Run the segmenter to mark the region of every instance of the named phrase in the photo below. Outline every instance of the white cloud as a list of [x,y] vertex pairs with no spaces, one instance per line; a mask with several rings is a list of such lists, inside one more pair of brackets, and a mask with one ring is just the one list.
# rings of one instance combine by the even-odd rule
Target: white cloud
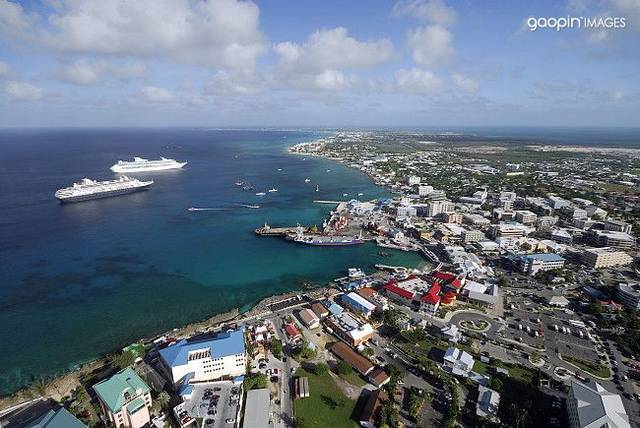
[[409,33],[408,44],[412,51],[413,60],[418,64],[424,66],[434,66],[447,61],[451,56],[453,52],[452,41],[452,34],[445,28],[438,25],[429,25],[417,29]]
[[219,95],[223,96],[242,95],[250,95],[258,93],[262,90],[261,83],[258,78],[254,73],[230,73],[220,70],[209,79],[205,85],[204,92],[208,95]]
[[31,25],[32,17],[26,14],[20,4],[11,2],[7,0],[0,0],[0,34],[4,34],[5,36],[18,35],[25,35],[28,31]]
[[5,74],[9,71],[9,67],[7,63],[3,61],[0,61],[0,76]]
[[164,102],[172,100],[174,97],[172,93],[168,90],[164,88],[155,86],[145,86],[140,93],[140,95],[144,100],[152,102]]
[[455,10],[445,4],[443,0],[402,0],[395,4],[393,11],[397,14],[408,15],[425,22],[442,26],[448,26],[453,24],[457,21],[457,16]]
[[97,61],[89,61],[81,59],[67,65],[56,72],[59,79],[67,83],[78,85],[93,85],[97,83],[102,79],[110,79],[127,80],[146,77],[147,72],[147,68],[145,64],[139,63],[115,63],[103,60]]
[[396,72],[395,76],[397,88],[402,92],[413,93],[427,93],[439,91],[443,86],[443,81],[432,72],[428,70],[422,70],[417,68],[413,68],[409,70],[400,69]]
[[[259,7],[250,1],[230,0],[207,1],[203,0],[111,0],[56,0],[49,3],[52,11],[41,31],[34,26],[31,30],[38,33],[40,43],[60,51],[93,54],[106,54],[130,57],[154,57],[203,66],[236,69],[254,68],[257,57],[267,51],[259,25]],[[0,30],[4,27],[9,29],[28,25],[28,20],[21,8],[1,0],[0,6],[11,11],[8,19],[0,8]]]
[[344,89],[350,85],[349,81],[341,71],[333,70],[325,70],[324,72],[320,73],[315,76],[315,85],[320,89],[329,90]]
[[342,27],[331,29],[325,29],[319,30],[312,34],[307,41],[302,44],[291,42],[278,43],[274,47],[275,52],[280,56],[280,66],[285,69],[307,72],[323,72],[327,70],[366,68],[385,62],[390,58],[393,50],[393,44],[387,39],[381,39],[365,41],[361,41],[349,36],[347,29]]
[[470,78],[464,76],[460,74],[453,74],[452,79],[456,86],[461,89],[465,92],[472,94],[478,91],[479,87],[478,83],[474,80]]
[[17,101],[34,101],[42,98],[43,94],[43,90],[39,87],[29,83],[17,81],[8,81],[5,85],[5,91],[10,98]]

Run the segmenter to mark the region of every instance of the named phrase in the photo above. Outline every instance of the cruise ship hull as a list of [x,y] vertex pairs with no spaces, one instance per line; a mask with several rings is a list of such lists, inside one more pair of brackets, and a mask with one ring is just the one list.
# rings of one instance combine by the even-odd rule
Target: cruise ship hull
[[353,238],[335,238],[333,239],[325,237],[315,237],[313,238],[308,238],[304,239],[294,238],[293,240],[295,243],[313,246],[348,246],[362,244],[365,242],[363,239]]
[[91,194],[75,196],[61,197],[57,196],[58,200],[63,203],[79,202],[97,199],[99,199],[117,196],[124,195],[146,190],[150,188],[152,183],[149,183],[142,186],[130,188],[107,191]]
[[188,162],[182,162],[164,166],[160,166],[146,167],[143,166],[139,167],[123,167],[119,165],[115,165],[110,168],[113,172],[118,173],[150,172],[175,169],[179,169],[185,166]]

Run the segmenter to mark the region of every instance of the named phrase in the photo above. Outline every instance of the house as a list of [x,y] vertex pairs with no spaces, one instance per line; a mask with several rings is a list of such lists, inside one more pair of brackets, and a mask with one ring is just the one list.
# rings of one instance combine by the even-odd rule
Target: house
[[376,422],[378,418],[385,401],[387,401],[388,397],[386,393],[383,389],[378,389],[372,392],[371,392],[360,416],[359,421],[360,426],[364,428],[374,428],[378,426]]
[[499,420],[497,415],[500,401],[500,394],[493,390],[482,385],[478,385],[478,397],[476,403],[476,415],[481,418],[485,418],[493,421],[498,422]]
[[284,330],[290,340],[295,341],[301,339],[301,335],[298,329],[294,323],[292,322],[284,324]]
[[314,329],[320,327],[320,321],[318,317],[311,309],[304,308],[298,312],[298,317],[305,326],[310,329]]
[[322,319],[329,315],[329,312],[327,308],[320,303],[316,302],[312,304],[311,308],[315,314],[319,319]]
[[373,328],[370,324],[360,320],[350,313],[344,312],[339,315],[327,317],[324,321],[325,325],[331,330],[331,332],[347,343],[352,347],[356,347],[372,338],[373,334]]
[[212,381],[226,377],[234,377],[244,375],[246,368],[246,363],[244,337],[244,329],[240,328],[236,330],[224,332],[210,338],[194,340],[183,340],[159,351],[161,360],[169,378],[176,384],[180,383],[185,390],[180,393],[187,392],[190,382]]
[[631,426],[620,396],[607,390],[593,380],[590,380],[586,383],[572,381],[567,401],[567,410],[570,428],[599,428],[603,427],[614,428],[630,428]]
[[366,377],[375,367],[368,359],[357,353],[351,348],[343,342],[335,342],[330,348],[331,352],[332,352],[341,359],[352,366],[356,371]]
[[383,369],[378,367],[372,371],[369,375],[368,379],[370,383],[378,388],[380,388],[386,384],[390,381],[390,377]]
[[440,334],[443,339],[449,342],[456,343],[462,338],[462,334],[456,324],[447,325],[443,326],[440,330]]
[[455,375],[467,377],[469,373],[472,369],[475,362],[472,356],[466,352],[454,347],[449,347],[445,353],[444,360],[444,369],[449,372]]
[[152,404],[150,389],[132,368],[127,367],[109,378],[102,381],[94,385],[93,389],[96,393],[101,408],[108,420],[118,427],[135,428],[141,428],[150,422],[150,415],[149,410]]

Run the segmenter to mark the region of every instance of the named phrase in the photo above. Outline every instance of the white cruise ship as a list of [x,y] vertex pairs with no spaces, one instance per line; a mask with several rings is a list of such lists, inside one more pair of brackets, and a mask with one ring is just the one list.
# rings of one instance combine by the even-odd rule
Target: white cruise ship
[[75,202],[101,198],[121,195],[149,189],[154,181],[142,181],[125,176],[121,176],[119,179],[106,181],[95,181],[87,178],[66,188],[60,189],[55,192],[55,197],[62,202]]
[[174,159],[167,159],[162,157],[158,160],[149,160],[135,156],[133,161],[126,161],[120,160],[110,168],[113,172],[120,173],[142,172],[175,169],[181,168],[188,163],[186,162],[179,162]]

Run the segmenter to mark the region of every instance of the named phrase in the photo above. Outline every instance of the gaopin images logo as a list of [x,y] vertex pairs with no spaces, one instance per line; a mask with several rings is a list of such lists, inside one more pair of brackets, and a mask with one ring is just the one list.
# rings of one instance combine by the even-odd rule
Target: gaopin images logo
[[568,29],[623,29],[627,26],[626,17],[579,17],[567,16],[565,17],[530,17],[526,19],[527,28],[532,32],[542,29],[549,29],[559,32]]

